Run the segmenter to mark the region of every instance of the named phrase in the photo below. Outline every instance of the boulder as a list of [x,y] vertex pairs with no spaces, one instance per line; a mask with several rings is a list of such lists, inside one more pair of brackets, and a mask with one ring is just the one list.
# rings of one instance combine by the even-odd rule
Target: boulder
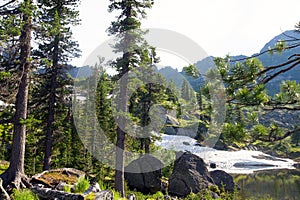
[[64,168],[60,169],[56,169],[42,172],[42,173],[33,176],[31,180],[32,188],[30,189],[42,199],[47,199],[52,200],[56,199],[73,200],[84,200],[87,195],[91,193],[95,193],[95,200],[113,200],[113,195],[112,191],[104,190],[106,191],[101,191],[98,183],[93,184],[82,194],[76,194],[70,193],[63,191],[65,187],[70,187],[72,191],[72,189],[76,183],[80,178],[85,176],[85,172],[71,168]]
[[174,117],[170,115],[166,115],[166,124],[171,125],[179,126],[177,125],[179,125],[179,121]]
[[163,166],[162,162],[156,158],[150,155],[146,154],[138,159],[133,161],[126,167],[125,168],[125,178],[127,182],[130,189],[132,190],[136,190],[145,194],[153,194],[159,191],[161,191],[162,187],[162,183],[161,180],[162,174],[161,170]]
[[217,167],[216,163],[210,163],[210,168],[216,169],[215,168]]
[[130,194],[128,197],[128,200],[137,200],[134,194]]
[[224,187],[225,191],[229,192],[233,192],[236,186],[234,182],[233,177],[227,173],[221,170],[210,171],[210,176],[211,176],[215,184],[221,189]]
[[203,160],[199,157],[189,152],[185,152],[180,157],[180,154],[177,155],[177,160],[175,161],[173,170],[171,175],[169,179],[168,193],[173,196],[185,197],[192,192],[194,193],[198,193],[209,186],[213,185],[213,181],[209,173]]
[[177,131],[177,135],[186,136],[190,137],[191,138],[197,139],[198,138],[197,129],[196,127],[191,127],[189,128],[178,128]]
[[166,195],[165,197],[164,195],[164,200],[178,200],[178,198],[177,197],[173,197]]
[[[57,190],[53,190],[49,188],[43,188],[35,186],[30,189],[41,198],[43,199],[52,200],[60,199],[67,200],[83,200],[85,199],[85,195],[81,194],[74,194],[61,191]],[[105,191],[100,191],[94,194],[96,194],[96,195],[94,199],[97,200],[113,200],[113,193],[112,191],[104,190]]]
[[165,129],[164,133],[168,135],[177,135],[177,128],[172,126],[167,126]]
[[58,189],[61,186],[58,186],[63,184],[70,185],[74,185],[80,178],[85,176],[85,172],[76,169],[70,168],[64,168],[60,169],[57,169],[45,171],[39,174],[34,175],[31,179],[31,184],[35,185],[40,184],[41,184],[45,187]]
[[214,146],[213,148],[217,150],[228,150],[228,149],[227,145],[222,142],[220,140],[218,141],[217,142]]
[[82,194],[87,195],[91,193],[97,193],[101,191],[100,186],[98,183],[95,183],[93,184]]
[[295,163],[293,166],[298,169],[300,169],[300,163]]
[[57,190],[53,190],[50,188],[44,188],[35,186],[31,188],[32,191],[39,196],[39,198],[50,200],[60,199],[69,200],[84,200],[84,196],[80,194],[74,194],[61,191]]
[[94,200],[114,200],[113,192],[109,190],[102,190],[104,191],[100,191],[96,193],[96,196]]

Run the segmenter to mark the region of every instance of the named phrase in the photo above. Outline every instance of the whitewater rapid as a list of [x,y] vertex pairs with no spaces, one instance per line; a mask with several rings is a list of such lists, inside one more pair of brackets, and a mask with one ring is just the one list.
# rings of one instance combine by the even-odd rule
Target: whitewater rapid
[[[156,141],[155,144],[169,150],[182,151],[188,151],[202,158],[208,165],[208,170],[213,170],[220,169],[232,174],[248,174],[252,173],[256,171],[264,170],[283,169],[294,169],[293,165],[295,164],[293,160],[289,159],[279,158],[266,154],[260,151],[250,151],[246,150],[232,151],[228,151],[218,150],[208,147],[204,147],[200,146],[196,140],[186,136],[182,136],[166,135],[164,134],[161,141]],[[212,163],[216,164],[216,168],[213,169],[209,167]]]

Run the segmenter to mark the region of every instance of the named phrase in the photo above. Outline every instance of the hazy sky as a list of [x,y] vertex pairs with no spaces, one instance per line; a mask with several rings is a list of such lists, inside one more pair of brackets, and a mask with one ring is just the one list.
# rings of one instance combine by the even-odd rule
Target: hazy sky
[[[172,30],[182,34],[193,40],[205,50],[209,55],[220,56],[224,56],[229,53],[232,55],[250,55],[260,51],[264,44],[277,35],[286,30],[293,29],[296,23],[300,21],[299,9],[300,5],[300,0],[287,0],[283,1],[275,0],[177,0],[155,0],[155,4],[152,9],[148,11],[148,18],[143,21],[143,28],[159,28]],[[79,41],[80,47],[83,52],[81,59],[76,59],[71,63],[77,66],[82,66],[85,60],[94,49],[109,38],[106,31],[114,17],[115,13],[108,13],[107,9],[109,0],[83,0],[79,8],[81,13],[82,25],[74,29],[74,38]],[[162,61],[161,65],[184,65],[183,61],[165,53],[159,51]]]

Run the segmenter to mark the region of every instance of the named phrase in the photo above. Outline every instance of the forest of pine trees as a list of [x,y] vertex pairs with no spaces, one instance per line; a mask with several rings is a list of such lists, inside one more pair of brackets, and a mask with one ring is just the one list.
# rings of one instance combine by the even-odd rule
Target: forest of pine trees
[[[202,85],[196,93],[187,80],[183,80],[181,88],[176,88],[173,82],[169,82],[161,75],[156,72],[155,65],[160,61],[155,48],[148,44],[144,37],[146,33],[141,27],[142,20],[146,18],[148,10],[154,6],[154,0],[109,0],[109,12],[119,14],[107,29],[108,34],[118,39],[113,47],[115,53],[121,56],[111,62],[111,66],[117,73],[110,76],[103,66],[104,61],[99,57],[99,62],[90,67],[94,73],[88,78],[73,78],[69,73],[74,67],[70,65],[72,59],[80,56],[80,45],[73,39],[72,28],[81,24],[78,9],[80,0],[29,0],[15,1],[1,1],[0,13],[0,100],[6,104],[0,106],[0,160],[9,161],[9,166],[0,175],[3,187],[10,193],[15,189],[30,188],[29,177],[45,170],[60,168],[75,168],[83,171],[98,181],[106,182],[124,198],[126,186],[124,178],[125,154],[126,150],[144,155],[150,153],[155,148],[154,141],[160,138],[151,134],[153,130],[158,131],[155,123],[151,128],[151,113],[158,113],[162,110],[166,111],[175,110],[181,126],[191,127],[198,123],[197,138],[200,143],[206,139],[212,116],[212,104],[209,93],[211,84]],[[217,70],[226,88],[226,117],[221,136],[220,142],[230,145],[237,143],[249,143],[259,141],[273,144],[287,152],[286,148],[300,147],[299,126],[295,126],[291,131],[273,124],[269,126],[261,125],[256,118],[260,113],[275,110],[299,111],[300,84],[294,81],[286,81],[282,83],[280,92],[273,96],[269,96],[265,85],[278,75],[300,65],[299,54],[295,54],[289,61],[278,66],[264,66],[257,58],[251,58],[232,63],[229,57],[215,59]],[[200,76],[195,66],[191,65],[184,68],[186,74],[193,78]],[[74,94],[74,85],[81,85],[85,88],[76,88],[77,92],[85,93],[87,101],[78,100]],[[278,45],[268,52],[277,53],[293,47]],[[111,143],[106,143],[97,135],[98,125]],[[103,161],[108,160],[113,152],[115,156],[113,168]],[[147,128],[135,130],[127,124],[128,120],[138,127]],[[97,157],[97,151],[101,151],[101,158]],[[89,102],[88,99],[95,99],[95,104]],[[134,137],[138,133],[141,137]],[[83,131],[84,135],[77,134]],[[296,31],[300,29],[298,24]]]

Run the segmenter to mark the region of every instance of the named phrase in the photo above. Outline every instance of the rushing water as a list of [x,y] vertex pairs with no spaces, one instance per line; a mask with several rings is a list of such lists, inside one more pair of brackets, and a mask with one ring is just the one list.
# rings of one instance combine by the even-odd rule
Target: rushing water
[[[218,169],[223,170],[233,175],[235,182],[241,188],[239,193],[242,200],[257,200],[261,199],[266,200],[272,199],[273,200],[300,200],[300,170],[296,170],[293,166],[294,162],[289,159],[284,159],[271,156],[260,151],[248,151],[244,150],[238,151],[222,151],[207,147],[201,147],[196,140],[185,136],[180,136],[162,135],[162,141],[155,143],[158,145],[170,150],[183,151],[188,151],[200,157],[209,165],[211,163],[215,163]],[[208,170],[216,170],[214,169],[208,168]]]
[[[170,150],[172,149],[178,151],[188,151],[200,157],[210,166],[211,163],[215,163],[218,169],[223,170],[231,174],[250,174],[256,171],[275,169],[294,169],[293,164],[295,163],[289,159],[284,159],[271,156],[260,151],[248,151],[244,150],[236,151],[226,151],[216,150],[212,148],[199,146],[196,140],[189,137],[184,136],[162,135],[162,141],[155,143],[158,145]],[[212,169],[208,168],[210,170],[216,170]]]
[[[277,200],[300,200],[300,169],[295,169],[293,160],[274,157],[259,151],[248,151],[244,150],[238,151],[222,151],[207,147],[200,147],[197,141],[189,137],[182,136],[162,135],[162,141],[155,143],[158,145],[167,149],[179,151],[188,151],[202,158],[209,166],[211,163],[215,163],[218,169],[223,170],[233,175],[235,182],[240,188],[240,192],[239,192],[241,199],[246,200],[268,199]],[[208,166],[208,170],[216,170],[209,168]]]

